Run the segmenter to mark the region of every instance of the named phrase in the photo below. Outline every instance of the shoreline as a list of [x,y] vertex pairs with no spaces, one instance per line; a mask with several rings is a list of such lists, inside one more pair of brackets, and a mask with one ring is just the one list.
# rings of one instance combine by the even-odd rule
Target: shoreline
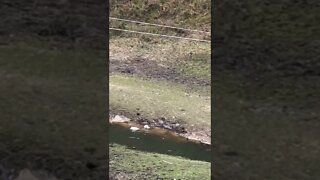
[[[133,125],[140,126],[142,130],[144,125],[148,125],[151,129],[158,128],[166,131],[183,138],[186,138],[186,140],[191,141],[197,142],[201,144],[207,145],[211,145],[211,134],[210,130],[204,130],[196,127],[190,128],[189,128],[184,125],[182,125],[175,121],[167,120],[163,118],[148,119],[144,118],[131,118],[124,115],[116,114],[114,115],[109,115],[109,123],[113,124],[120,124],[125,125],[127,123],[128,127]],[[210,135],[207,134],[209,133]]]

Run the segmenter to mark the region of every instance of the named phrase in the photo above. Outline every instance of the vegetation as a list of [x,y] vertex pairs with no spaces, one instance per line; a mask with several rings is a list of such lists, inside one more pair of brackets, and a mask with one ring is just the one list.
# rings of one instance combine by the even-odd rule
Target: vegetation
[[210,179],[210,163],[206,162],[190,160],[180,157],[154,153],[144,152],[133,150],[117,144],[111,144],[110,147],[110,157],[112,157],[110,163],[110,176],[119,179],[184,179],[204,179],[202,180]]
[[151,118],[154,117],[164,117],[167,119],[173,119],[179,121],[187,126],[192,124],[198,127],[206,127],[210,126],[210,96],[202,96],[198,93],[190,92],[188,94],[183,86],[176,85],[172,83],[147,81],[134,77],[129,77],[114,75],[109,77],[109,85],[110,91],[109,102],[112,110],[112,106],[124,108],[130,112],[135,112],[137,108],[143,116]]
[[[111,37],[109,41],[110,66],[109,87],[110,93],[109,100],[111,113],[116,114],[124,111],[134,115],[138,111],[141,117],[150,119],[163,117],[167,120],[173,120],[178,122],[189,130],[187,131],[204,129],[210,132],[210,108],[210,77],[210,43],[191,42],[183,40],[169,39],[125,33],[110,30]],[[178,157],[127,149],[126,147],[114,144],[110,148],[110,171],[112,179],[196,179],[210,179],[210,163],[194,161]],[[153,1],[110,1],[110,16],[125,19],[190,28],[206,31],[210,31],[211,24],[210,15],[211,2],[206,0],[196,1],[186,1],[182,3],[175,1],[166,1],[157,0]],[[209,39],[209,35],[198,34],[176,30],[126,23],[113,20],[109,20],[111,27],[186,37]]]
[[182,3],[174,0],[169,0],[165,1],[161,0],[156,0],[150,1],[146,0],[134,1],[121,0],[119,1],[113,0],[109,2],[110,6],[110,16],[112,17],[125,18],[147,22],[163,24],[172,25],[176,25],[181,26],[187,28],[193,28],[197,27],[197,29],[202,30],[211,30],[211,0],[187,0]]

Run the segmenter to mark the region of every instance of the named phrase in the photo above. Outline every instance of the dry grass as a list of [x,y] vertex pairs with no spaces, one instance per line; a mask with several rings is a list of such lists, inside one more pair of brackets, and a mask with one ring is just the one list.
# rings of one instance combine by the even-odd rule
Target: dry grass
[[173,0],[161,1],[163,0],[149,0],[131,1],[121,0],[117,1],[113,0],[109,2],[110,6],[110,16],[122,18],[134,19],[147,22],[163,24],[172,25],[177,25],[182,26],[186,28],[196,28],[200,30],[209,30],[211,25],[211,0],[189,0],[181,2]]

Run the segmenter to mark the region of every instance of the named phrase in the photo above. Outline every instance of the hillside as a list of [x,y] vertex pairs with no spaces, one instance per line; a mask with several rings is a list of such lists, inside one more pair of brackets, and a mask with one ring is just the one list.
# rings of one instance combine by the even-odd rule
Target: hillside
[[[211,144],[211,117],[210,105],[211,99],[210,92],[211,86],[210,61],[210,43],[197,42],[128,33],[110,30],[109,49],[109,88],[110,92],[109,107],[110,116],[121,115],[128,117],[135,123],[147,123],[152,129],[158,127],[186,138],[208,144]],[[187,158],[183,158],[171,154],[167,155],[157,152],[145,152],[130,143],[120,145],[125,145],[125,149],[119,148],[118,144],[109,145],[110,152],[110,179],[128,179],[132,178],[137,179],[210,179],[210,156],[207,156],[206,161],[195,161]],[[119,18],[200,30],[210,31],[210,1],[186,1],[182,3],[175,1],[110,1],[110,16]],[[115,20],[109,20],[110,27],[162,34],[201,39],[210,40],[210,35],[179,30],[147,26]],[[151,142],[146,142],[145,146],[156,146]],[[134,161],[142,166],[136,168]],[[174,144],[168,151],[174,151]],[[195,151],[190,154],[200,153]],[[173,124],[179,124],[178,128]],[[159,136],[163,138],[165,142],[165,136]],[[139,159],[135,158],[138,154]]]

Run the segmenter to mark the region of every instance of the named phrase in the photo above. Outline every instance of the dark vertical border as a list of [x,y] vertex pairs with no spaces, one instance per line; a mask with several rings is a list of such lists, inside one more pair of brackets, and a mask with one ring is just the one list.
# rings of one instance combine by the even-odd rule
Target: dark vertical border
[[108,175],[107,179],[109,179],[109,1],[105,1],[105,15],[106,13],[105,25],[106,39],[104,40],[105,44],[106,56],[106,65],[107,71],[106,76],[107,90],[106,88],[107,97],[106,95],[107,107],[106,105],[107,111],[106,117],[107,129],[107,135],[108,133],[106,145],[107,145],[107,156],[106,160],[107,166],[107,171]]
[[214,179],[214,171],[215,173],[214,166],[215,168],[213,149],[214,151],[214,144],[215,140],[214,135],[214,116],[213,111],[214,107],[213,106],[213,102],[216,100],[212,97],[214,97],[214,77],[215,79],[214,72],[215,63],[214,56],[214,49],[215,45],[214,41],[215,37],[215,32],[214,28],[216,28],[216,23],[215,25],[216,19],[216,17],[214,13],[215,12],[214,7],[214,0],[211,0],[211,179]]

